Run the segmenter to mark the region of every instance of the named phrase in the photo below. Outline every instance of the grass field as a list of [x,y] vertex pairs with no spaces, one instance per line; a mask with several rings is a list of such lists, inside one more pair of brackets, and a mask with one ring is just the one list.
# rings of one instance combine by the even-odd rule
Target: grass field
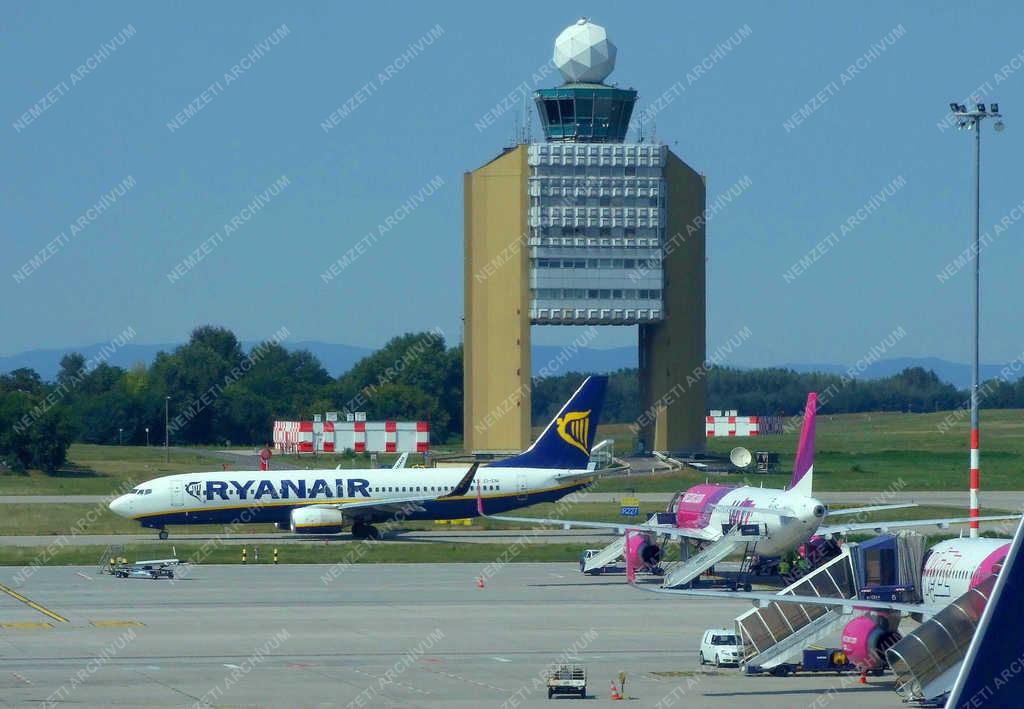
[[[814,488],[829,491],[856,490],[876,491],[896,486],[906,490],[961,490],[967,485],[969,423],[967,415],[956,418],[947,412],[924,414],[887,413],[818,415]],[[0,474],[0,494],[109,494],[129,480],[139,481],[167,474],[219,469],[222,463],[201,447],[187,452],[172,450],[170,463],[164,463],[161,447],[103,446],[74,444],[69,451],[69,465],[55,476],[34,471],[30,475]],[[981,467],[984,490],[1024,490],[1024,410],[986,410],[982,412],[982,448]],[[788,481],[799,433],[795,430],[781,436],[708,440],[709,451],[726,455],[734,445],[779,453],[784,474],[746,475],[746,481],[752,485],[781,486]],[[673,492],[705,480],[707,475],[697,471],[651,476],[648,471],[638,471],[632,476],[601,481],[595,489],[601,491]],[[597,439],[614,438],[618,456],[626,455],[635,448],[635,436],[626,423],[600,426]],[[303,459],[299,463],[326,467],[368,465],[368,457],[355,459],[340,456]],[[727,481],[742,482],[744,475],[728,475]],[[943,433],[939,425],[948,420],[953,424]],[[393,456],[380,456],[380,465],[390,462]]]
[[69,448],[67,465],[55,474],[46,474],[38,470],[26,475],[12,473],[0,474],[0,495],[34,495],[92,494],[105,495],[124,489],[134,483],[168,474],[220,469],[220,461],[203,453],[200,449],[186,453],[172,450],[170,463],[164,463],[164,453],[162,447],[110,446],[75,444]]
[[[939,426],[948,419],[954,420],[949,412],[925,414],[880,413],[817,416],[815,471],[815,489],[829,491],[884,490],[896,484],[904,490],[959,490],[967,488],[968,467],[969,416],[963,416],[943,433]],[[983,488],[991,490],[1024,490],[1024,410],[992,410],[982,412],[981,470]],[[778,453],[784,474],[746,475],[747,484],[780,487],[789,481],[799,433],[798,429],[783,435],[754,438],[711,439],[707,442],[709,452],[725,455],[735,446]],[[603,481],[594,489],[604,491],[632,490],[644,492],[671,492],[705,480],[706,474],[694,471],[668,475],[641,475]],[[601,427],[599,436],[616,438],[616,454],[627,452],[632,435],[627,426]],[[727,479],[738,482],[745,476],[729,475]]]

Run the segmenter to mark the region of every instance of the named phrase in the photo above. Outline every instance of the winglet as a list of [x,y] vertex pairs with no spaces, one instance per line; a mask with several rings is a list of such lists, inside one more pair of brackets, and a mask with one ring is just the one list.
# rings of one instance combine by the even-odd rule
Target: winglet
[[788,489],[797,491],[800,495],[811,496],[813,489],[813,469],[815,438],[815,423],[817,396],[815,392],[810,392],[808,395],[792,478]]
[[446,497],[460,497],[466,495],[470,488],[480,463],[477,462],[472,464],[468,471],[452,491]]

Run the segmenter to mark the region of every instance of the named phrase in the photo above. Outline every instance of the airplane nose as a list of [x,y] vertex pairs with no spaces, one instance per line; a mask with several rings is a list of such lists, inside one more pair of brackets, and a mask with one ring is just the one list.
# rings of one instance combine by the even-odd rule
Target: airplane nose
[[108,508],[114,513],[120,516],[127,516],[128,501],[126,500],[126,496],[121,495],[109,503]]

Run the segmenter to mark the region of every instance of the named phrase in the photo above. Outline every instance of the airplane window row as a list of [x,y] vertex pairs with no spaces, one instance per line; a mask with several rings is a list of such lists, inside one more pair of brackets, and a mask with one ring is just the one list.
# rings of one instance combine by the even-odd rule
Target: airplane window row
[[[379,486],[371,489],[373,493],[396,492],[449,492],[454,488],[451,486]],[[495,491],[501,489],[499,485],[483,485],[481,489]]]
[[133,494],[142,495],[152,494],[152,489],[134,489],[136,490],[132,490]]
[[969,578],[972,574],[971,570],[964,569],[958,570],[944,569],[925,569],[923,576],[941,576],[949,578],[957,578],[964,579]]

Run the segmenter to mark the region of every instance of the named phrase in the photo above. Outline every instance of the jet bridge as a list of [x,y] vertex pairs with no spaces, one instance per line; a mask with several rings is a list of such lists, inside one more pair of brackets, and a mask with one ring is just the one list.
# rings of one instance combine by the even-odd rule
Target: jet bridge
[[[951,690],[959,670],[996,581],[996,576],[990,576],[925,622],[886,651],[886,657],[896,677],[896,691],[908,701],[929,700],[940,697]],[[1011,632],[1019,632],[1015,627]]]
[[[771,602],[767,606],[753,609],[736,618],[736,627],[743,644],[744,654],[741,664],[770,669],[798,657],[806,645],[819,640],[837,629],[849,619],[841,610],[833,610],[824,606]],[[779,594],[851,599],[858,598],[859,583],[852,553],[857,544],[847,544],[839,555],[781,590]]]
[[[920,572],[925,538],[917,534],[879,535],[861,544],[849,543],[844,545],[840,554],[781,590],[778,594],[850,599],[883,600],[905,603],[919,602]],[[820,640],[840,628],[851,619],[849,611],[817,605],[772,602],[765,607],[752,609],[736,619],[737,630],[743,641],[745,651],[744,664],[769,669],[796,659],[806,645]]]

